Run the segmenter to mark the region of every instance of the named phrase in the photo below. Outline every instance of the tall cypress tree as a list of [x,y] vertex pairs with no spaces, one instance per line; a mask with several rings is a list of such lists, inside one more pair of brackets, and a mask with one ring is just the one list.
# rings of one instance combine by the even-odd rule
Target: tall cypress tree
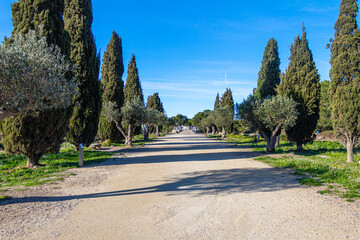
[[218,92],[217,94],[214,105],[214,110],[221,107],[220,104],[221,106],[219,94]]
[[[120,109],[123,105],[124,101],[124,83],[122,78],[124,71],[123,59],[122,44],[122,40],[116,32],[114,31],[103,58],[101,88],[102,86],[102,102],[115,102]],[[116,142],[124,138],[117,128],[114,122],[109,122],[101,115],[100,115],[98,132],[99,136],[102,141],[109,139],[113,142]]]
[[344,145],[347,149],[347,162],[353,162],[353,154],[354,146],[359,143],[360,133],[360,84],[360,78],[359,74],[360,64],[360,58],[359,54],[360,46],[360,35],[356,19],[358,10],[357,0],[341,0],[340,13],[335,25],[335,36],[331,43],[331,72],[330,70],[331,80],[329,92],[333,124],[335,132],[338,138]]
[[232,92],[230,88],[227,88],[223,95],[221,99],[221,108],[229,107],[231,109],[232,115],[233,117],[234,115],[234,102]]
[[[8,154],[20,153],[28,156],[28,166],[31,167],[38,165],[41,156],[49,151],[55,151],[60,148],[60,144],[63,140],[66,133],[68,120],[72,112],[68,109],[56,109],[47,111],[37,112],[31,115],[23,114],[15,118],[3,121],[1,125],[1,130],[3,139],[2,142]],[[54,44],[58,46],[65,55],[69,53],[69,36],[64,30],[63,14],[64,8],[63,0],[21,0],[11,5],[14,29],[12,33],[25,33],[31,30],[39,31],[39,26],[43,25],[43,30],[42,34],[47,38],[49,45]]]
[[295,142],[298,150],[302,150],[302,145],[312,140],[319,116],[320,88],[320,83],[319,85],[320,78],[314,62],[311,50],[310,51],[306,34],[305,29],[303,26],[303,32],[302,37],[298,36],[291,48],[290,62],[281,85],[279,88],[279,92],[281,95],[290,97],[299,103],[297,107],[299,114],[296,125],[286,130],[287,135],[289,140]]
[[[133,54],[128,66],[127,77],[125,85],[124,94],[124,103],[132,102],[137,99],[141,99],[140,100],[144,106],[144,97],[142,91],[142,89],[139,77],[136,62],[135,55]],[[134,133],[134,127],[135,129],[135,134],[141,132],[141,128],[135,124],[136,120],[132,122],[128,122],[128,127],[127,125],[129,139],[130,137],[131,139]]]
[[136,96],[139,96],[142,101],[144,101],[144,97],[142,91],[141,84],[139,79],[138,70],[136,64],[135,55],[133,54],[130,62],[128,66],[128,72],[124,93],[124,101],[125,103],[131,101],[133,101]]
[[256,96],[260,99],[263,99],[269,96],[275,96],[276,92],[275,88],[280,82],[280,60],[278,50],[277,42],[275,39],[271,38],[268,43],[265,49],[263,58],[262,62],[262,66],[258,78],[258,84],[256,92]]
[[164,112],[163,104],[162,103],[158,93],[156,93],[148,97],[146,105],[147,108],[156,110],[160,112]]
[[65,29],[69,34],[71,39],[71,52],[70,57],[74,65],[78,66],[75,76],[79,89],[79,95],[74,102],[74,110],[69,125],[69,131],[67,134],[66,139],[77,147],[81,143],[85,145],[91,144],[97,134],[100,110],[101,106],[100,93],[99,71],[100,61],[97,55],[95,42],[91,28],[93,19],[92,12],[92,7],[91,0],[65,0],[65,9],[64,13]]

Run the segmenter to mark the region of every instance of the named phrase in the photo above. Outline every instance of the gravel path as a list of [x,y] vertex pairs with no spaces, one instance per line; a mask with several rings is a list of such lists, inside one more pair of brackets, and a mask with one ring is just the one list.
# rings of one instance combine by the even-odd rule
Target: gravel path
[[116,158],[103,165],[73,170],[78,174],[55,185],[48,185],[22,193],[15,199],[0,204],[0,239],[163,239],[347,239],[360,239],[360,212],[359,203],[348,203],[335,197],[316,194],[317,189],[299,185],[294,175],[290,175],[288,170],[272,168],[265,164],[253,160],[257,153],[250,152],[245,149],[233,148],[230,144],[208,139],[200,135],[172,135],[161,139],[144,148],[125,151],[126,158]]

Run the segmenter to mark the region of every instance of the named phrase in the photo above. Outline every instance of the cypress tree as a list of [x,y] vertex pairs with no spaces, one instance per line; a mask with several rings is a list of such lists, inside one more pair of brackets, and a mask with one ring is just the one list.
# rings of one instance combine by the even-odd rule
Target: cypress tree
[[217,94],[214,106],[214,110],[218,108],[220,108],[221,102],[220,104],[220,100],[219,93],[217,93]]
[[229,88],[227,88],[223,95],[221,99],[221,108],[229,107],[231,114],[232,112],[232,118],[234,115],[234,102],[231,89]]
[[275,88],[280,82],[280,60],[278,50],[277,42],[275,39],[271,38],[268,43],[265,49],[261,69],[258,75],[258,83],[256,92],[256,96],[260,99],[263,99],[269,96],[275,96],[276,92]]
[[359,74],[360,64],[359,48],[360,44],[360,35],[356,19],[358,10],[357,0],[341,0],[340,13],[335,25],[335,35],[333,41],[331,38],[331,70],[330,72],[331,80],[329,92],[333,124],[335,132],[338,138],[347,149],[347,162],[353,162],[353,153],[355,145],[359,143],[360,133],[360,78]]
[[[124,91],[124,103],[130,103],[134,101],[136,99],[142,101],[142,104],[144,104],[144,97],[143,95],[137,67],[136,62],[135,55],[133,54],[128,66],[127,77],[127,78]],[[135,129],[135,134],[139,133],[141,132],[141,128],[137,126],[136,125],[136,121],[129,121],[127,126],[128,130],[128,135],[130,139],[131,139],[134,134],[134,127]]]
[[[227,108],[227,111],[230,112],[230,116],[232,120],[234,117],[234,102],[231,89],[229,88],[228,87],[221,98],[221,104],[220,102],[221,108]],[[223,128],[225,129],[227,133],[229,133],[233,131],[233,123],[229,124],[228,124]]]
[[141,85],[138,74],[138,70],[136,64],[135,55],[133,54],[128,66],[128,72],[124,93],[124,101],[125,103],[131,101],[133,101],[136,96],[139,96],[142,100],[142,102],[144,98],[143,95]]
[[[8,154],[20,153],[26,155],[28,159],[27,167],[37,166],[42,155],[50,151],[58,151],[66,133],[68,120],[71,113],[70,109],[56,109],[52,110],[37,112],[31,115],[23,114],[11,119],[2,122],[1,129],[3,139],[2,142]],[[64,8],[64,4],[62,0],[21,0],[11,5],[14,26],[13,33],[25,33],[31,30],[39,31],[40,24],[44,27],[42,34],[46,37],[49,45],[53,44],[58,45],[63,54],[69,54],[69,36],[64,30],[63,14]]]
[[65,30],[69,33],[71,40],[70,44],[71,48],[70,58],[74,65],[78,67],[76,71],[75,76],[79,89],[79,95],[74,101],[74,110],[69,125],[69,131],[67,134],[66,139],[77,147],[81,143],[87,146],[92,143],[97,133],[101,105],[100,94],[100,84],[98,80],[100,61],[97,55],[95,42],[91,28],[93,19],[92,12],[92,7],[91,0],[65,0],[65,9],[64,14],[65,26]]
[[[116,32],[114,31],[103,58],[101,88],[102,86],[102,102],[115,102],[120,109],[123,105],[124,101],[124,83],[122,78],[124,71],[123,59],[122,44],[122,40]],[[98,133],[101,140],[103,141],[109,138],[112,142],[116,142],[124,138],[117,128],[114,122],[110,122],[101,114],[100,116]]]
[[306,34],[305,29],[303,26],[303,32],[302,37],[298,36],[291,48],[290,62],[281,85],[278,90],[281,95],[290,97],[298,103],[297,110],[299,114],[296,124],[292,127],[287,129],[286,133],[289,140],[295,142],[298,150],[302,150],[302,145],[312,140],[314,136],[314,131],[316,127],[319,116],[320,90],[320,83],[319,85],[320,78],[314,62],[311,50],[310,51]]
[[[164,110],[163,105],[161,101],[158,93],[156,93],[148,97],[146,105],[146,108],[151,109],[157,110],[158,111],[162,113],[164,113]],[[156,131],[156,135],[159,136],[160,136],[159,131],[159,125],[157,124],[155,125]]]
[[164,111],[163,105],[161,101],[158,93],[156,93],[148,97],[146,105],[147,108],[156,110],[163,113]]

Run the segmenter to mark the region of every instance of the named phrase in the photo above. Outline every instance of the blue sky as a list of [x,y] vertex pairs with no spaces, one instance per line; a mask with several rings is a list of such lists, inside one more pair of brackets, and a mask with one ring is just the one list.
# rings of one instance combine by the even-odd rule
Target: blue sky
[[[93,29],[98,50],[103,54],[114,30],[122,37],[123,41],[124,60],[126,69],[132,53],[136,55],[140,78],[145,97],[158,91],[168,116],[173,116],[179,113],[186,115],[190,118],[196,113],[205,109],[212,109],[217,91],[223,93],[228,86],[232,89],[235,102],[240,102],[251,93],[256,86],[258,73],[260,69],[263,52],[268,40],[273,37],[278,41],[282,72],[287,68],[291,44],[300,32],[303,21],[307,30],[310,47],[313,51],[314,59],[322,80],[329,79],[329,66],[330,51],[325,47],[334,33],[333,27],[338,15],[340,0],[313,0],[303,1],[299,0],[257,1],[214,1],[210,0],[184,1],[142,1],[93,0],[93,10],[94,16]],[[0,38],[10,35],[12,28],[10,4],[16,0],[0,0]],[[225,72],[228,78],[225,83]],[[125,73],[123,79],[127,79]]]

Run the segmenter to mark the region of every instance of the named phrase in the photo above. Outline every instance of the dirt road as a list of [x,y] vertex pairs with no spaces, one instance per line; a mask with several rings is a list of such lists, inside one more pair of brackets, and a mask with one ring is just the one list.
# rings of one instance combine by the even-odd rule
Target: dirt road
[[349,203],[332,197],[318,194],[315,189],[300,186],[296,180],[296,176],[290,175],[288,171],[283,169],[275,169],[252,159],[257,154],[241,149],[234,148],[229,144],[205,138],[201,135],[173,135],[161,139],[142,149],[129,150],[125,157],[112,162],[108,167],[117,172],[103,181],[101,191],[62,198],[47,198],[46,201],[83,200],[63,219],[59,219],[43,229],[35,229],[26,239],[157,239],[322,239],[360,239],[360,209]]

